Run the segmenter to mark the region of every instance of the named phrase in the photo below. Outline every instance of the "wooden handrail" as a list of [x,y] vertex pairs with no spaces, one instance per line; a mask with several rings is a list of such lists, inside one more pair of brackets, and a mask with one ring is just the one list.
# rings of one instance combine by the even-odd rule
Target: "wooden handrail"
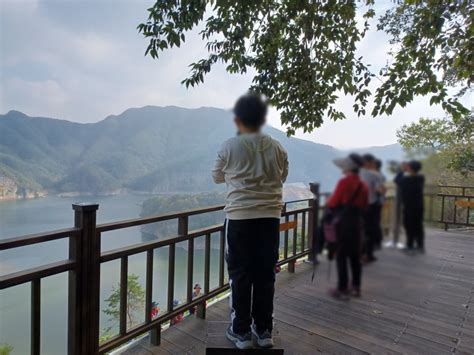
[[72,237],[76,237],[80,233],[80,229],[76,228],[68,228],[54,231],[36,234],[33,234],[10,238],[0,240],[0,251],[20,247],[50,241]]
[[223,224],[212,226],[207,228],[199,229],[192,231],[188,234],[183,236],[178,236],[162,240],[154,241],[143,243],[138,243],[133,245],[115,249],[102,253],[100,260],[102,262],[106,262],[121,258],[125,256],[129,256],[150,250],[168,246],[174,244],[198,237],[205,236],[206,234],[213,233],[217,232],[223,229]]
[[132,219],[116,222],[101,224],[97,225],[96,229],[99,233],[137,226],[175,219],[185,216],[189,216],[213,212],[223,210],[224,205],[219,205],[203,208],[190,210],[182,212],[171,213],[148,217],[138,218]]
[[64,260],[56,262],[12,273],[6,275],[0,276],[0,290],[36,280],[39,279],[61,273],[67,271],[71,270],[75,267],[75,262],[71,260]]

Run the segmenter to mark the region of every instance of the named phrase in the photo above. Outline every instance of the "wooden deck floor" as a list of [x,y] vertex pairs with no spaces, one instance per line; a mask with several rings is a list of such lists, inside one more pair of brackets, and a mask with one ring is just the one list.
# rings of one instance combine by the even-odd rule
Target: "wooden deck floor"
[[[327,280],[328,262],[322,261],[315,282],[310,283],[311,269],[307,264],[298,265],[295,274],[282,273],[278,276],[275,315],[276,328],[285,354],[346,353],[354,354],[363,353],[388,354],[396,353],[413,354],[439,354],[443,353],[474,354],[474,233],[450,233],[430,229],[427,238],[427,251],[426,255],[408,256],[398,250],[386,249],[378,253],[379,261],[364,268],[362,298],[344,302],[332,299],[327,294],[327,288],[335,283],[336,277],[334,264],[331,280]],[[189,318],[179,324],[162,333],[162,346],[151,347],[146,338],[125,352],[128,354],[205,354],[207,321]],[[228,301],[224,300],[209,308],[207,319],[211,321],[228,319]]]

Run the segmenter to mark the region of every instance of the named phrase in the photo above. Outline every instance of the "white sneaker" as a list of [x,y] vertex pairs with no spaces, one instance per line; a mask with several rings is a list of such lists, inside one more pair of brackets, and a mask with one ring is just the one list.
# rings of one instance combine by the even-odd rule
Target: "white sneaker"
[[226,335],[229,340],[233,342],[238,349],[242,349],[244,350],[253,348],[252,334],[249,332],[243,335],[235,333],[232,330],[230,326],[226,331]]
[[253,325],[252,328],[252,332],[255,336],[257,340],[257,343],[260,347],[265,348],[270,348],[274,346],[274,340],[273,342],[272,332],[269,330],[265,330],[264,332],[260,333],[257,332],[255,325]]

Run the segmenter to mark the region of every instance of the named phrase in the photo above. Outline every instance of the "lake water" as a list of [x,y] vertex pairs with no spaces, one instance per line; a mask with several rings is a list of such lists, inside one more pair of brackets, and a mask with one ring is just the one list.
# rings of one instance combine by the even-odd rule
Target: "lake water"
[[[141,203],[150,196],[123,195],[107,197],[85,197],[63,198],[51,196],[32,200],[10,201],[0,201],[0,239],[34,233],[44,232],[73,226],[72,203],[92,201],[100,203],[97,217],[98,223],[102,223],[138,217],[141,210]],[[67,326],[67,273],[42,279],[41,308],[41,354],[61,355],[66,354]],[[13,346],[13,354],[28,354],[30,350],[30,283],[0,291],[0,345],[5,343]],[[0,252],[0,276],[51,262],[67,259],[67,239],[64,239]],[[155,251],[153,280],[153,300],[158,302],[160,306],[165,309],[167,289],[168,248],[161,248]],[[105,233],[101,237],[102,251],[147,241],[154,237],[143,234],[137,226],[123,230]],[[101,264],[101,310],[105,309],[107,305],[105,301],[119,281],[120,260]],[[176,253],[175,298],[180,302],[184,300],[186,295],[187,255],[186,245],[182,243],[177,245]],[[144,287],[146,254],[142,253],[129,258],[129,274],[139,275],[139,281]],[[218,235],[213,235],[211,257],[211,288],[217,286],[218,268]],[[193,283],[204,283],[203,250],[195,250]],[[112,334],[117,333],[118,327],[115,320],[110,320],[102,311],[101,316],[101,332],[110,328]],[[138,315],[139,321],[144,319],[144,312]],[[198,240],[197,245],[202,244],[202,240]]]

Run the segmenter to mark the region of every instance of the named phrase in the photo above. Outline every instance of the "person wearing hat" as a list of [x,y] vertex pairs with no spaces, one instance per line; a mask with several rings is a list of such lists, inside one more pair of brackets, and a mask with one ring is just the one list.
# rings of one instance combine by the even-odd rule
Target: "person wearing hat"
[[[342,170],[344,177],[339,180],[334,192],[327,202],[327,207],[333,210],[335,215],[333,223],[336,223],[336,235],[337,237],[336,256],[338,279],[337,289],[329,290],[332,296],[339,299],[348,299],[351,294],[355,297],[360,297],[360,293],[362,272],[361,259],[363,215],[368,205],[368,190],[367,185],[363,182],[359,176],[359,170],[363,163],[361,157],[356,154],[352,154],[344,158],[335,159],[333,163]],[[352,280],[351,290],[349,288],[348,264],[350,264]]]
[[[193,299],[197,298],[201,296],[201,291],[202,289],[200,284],[198,283],[197,282],[194,286],[192,294],[192,299]],[[190,314],[195,314],[196,310],[197,307],[194,307],[190,309]]]
[[266,119],[267,103],[256,93],[248,93],[237,100],[234,108],[235,122],[238,132],[237,136],[229,139],[223,144],[218,154],[212,174],[215,183],[226,183],[227,189],[225,204],[226,219],[225,226],[226,248],[226,257],[231,290],[231,324],[225,335],[240,349],[248,349],[253,347],[252,332],[260,347],[272,347],[274,343],[272,335],[273,325],[273,305],[275,286],[275,269],[278,258],[280,218],[283,206],[282,193],[283,185],[288,174],[288,159],[287,152],[277,140],[262,132]]
[[151,307],[151,316],[152,320],[158,317],[160,310],[159,303],[155,301],[153,301]]
[[[184,314],[182,313],[180,313],[173,318],[172,318],[170,322],[170,326],[171,326],[175,325],[179,323],[184,319]],[[178,306],[180,302],[176,299],[174,299],[173,302],[173,306],[174,308]]]

